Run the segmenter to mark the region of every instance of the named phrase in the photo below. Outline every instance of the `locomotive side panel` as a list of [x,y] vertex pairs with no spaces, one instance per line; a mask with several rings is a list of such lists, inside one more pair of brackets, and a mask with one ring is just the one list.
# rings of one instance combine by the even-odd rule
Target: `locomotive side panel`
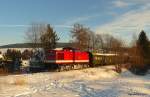
[[82,52],[78,51],[76,52],[75,53],[75,58],[74,62],[77,63],[89,63],[89,54],[86,52]]
[[63,49],[61,52],[57,52],[57,53],[56,57],[57,56],[56,60],[56,64],[61,64],[59,65],[64,64],[72,64],[73,62],[73,52],[68,50],[63,51]]
[[64,64],[69,64],[73,63],[73,52],[69,50],[49,50],[46,54],[45,61],[46,63],[55,64],[61,64],[59,65]]

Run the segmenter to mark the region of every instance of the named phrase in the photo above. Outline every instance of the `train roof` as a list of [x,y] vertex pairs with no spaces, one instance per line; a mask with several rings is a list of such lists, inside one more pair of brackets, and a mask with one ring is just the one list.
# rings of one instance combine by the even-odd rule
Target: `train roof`
[[93,53],[93,55],[102,56],[115,56],[119,54],[107,53]]
[[63,47],[61,48],[56,48],[51,50],[79,50],[71,47]]

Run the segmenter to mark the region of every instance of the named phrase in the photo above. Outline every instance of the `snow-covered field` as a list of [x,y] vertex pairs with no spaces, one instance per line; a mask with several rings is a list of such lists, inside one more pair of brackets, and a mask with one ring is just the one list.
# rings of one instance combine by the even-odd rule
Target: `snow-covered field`
[[115,67],[110,66],[109,67],[91,68],[86,69],[82,70],[76,70],[64,72],[49,72],[30,74],[14,75],[4,76],[0,76],[0,97],[150,97],[150,74],[149,74],[145,76],[136,76],[125,70],[124,70],[122,74],[118,74],[112,70]]

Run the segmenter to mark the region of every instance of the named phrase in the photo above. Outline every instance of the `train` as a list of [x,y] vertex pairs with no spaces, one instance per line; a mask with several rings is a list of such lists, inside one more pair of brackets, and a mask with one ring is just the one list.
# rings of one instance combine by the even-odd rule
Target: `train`
[[42,53],[38,54],[36,54],[36,57],[32,58],[35,60],[31,60],[30,63],[30,71],[33,71],[37,69],[38,67],[41,71],[41,68],[45,69],[45,68],[49,70],[60,71],[65,71],[77,69],[81,69],[90,67],[94,67],[106,65],[118,64],[122,64],[128,61],[128,56],[115,53],[95,53],[87,51],[83,51],[76,49],[68,47],[69,48],[62,48],[56,49],[50,50],[52,49],[47,50]]
[[70,70],[81,69],[90,67],[94,67],[108,65],[118,64],[122,64],[128,62],[129,58],[128,55],[124,55],[117,53],[97,53],[86,51],[81,51],[81,50],[69,47],[65,47],[67,48],[60,48],[43,50],[43,49],[35,51],[32,57],[28,61],[26,60],[15,60],[17,59],[11,60],[3,60],[2,56],[0,56],[0,70],[2,69],[7,72],[23,71],[27,72],[31,72],[48,71],[66,71]]

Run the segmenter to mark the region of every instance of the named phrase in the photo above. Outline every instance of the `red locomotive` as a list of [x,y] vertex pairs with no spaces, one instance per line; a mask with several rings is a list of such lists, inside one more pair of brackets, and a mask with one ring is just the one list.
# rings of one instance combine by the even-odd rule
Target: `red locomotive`
[[63,49],[58,49],[50,50],[46,51],[45,56],[44,62],[47,66],[48,67],[52,69],[55,69],[53,68],[60,70],[60,71],[63,70],[77,69],[82,68],[89,67],[89,54],[88,52],[76,50],[72,48],[61,48]]

